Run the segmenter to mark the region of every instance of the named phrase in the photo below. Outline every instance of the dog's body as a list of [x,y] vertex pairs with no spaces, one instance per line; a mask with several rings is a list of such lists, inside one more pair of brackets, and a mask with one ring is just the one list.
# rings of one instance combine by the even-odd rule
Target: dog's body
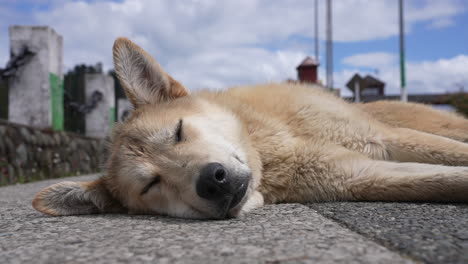
[[191,218],[219,218],[235,216],[265,203],[339,201],[412,201],[468,202],[468,166],[468,145],[461,142],[468,140],[468,121],[453,114],[445,113],[421,105],[387,102],[359,105],[349,104],[317,87],[291,84],[273,84],[233,88],[223,92],[203,91],[189,95],[183,86],[166,74],[148,54],[126,39],[118,39],[114,47],[116,70],[129,98],[136,108],[125,124],[119,125],[114,133],[107,174],[100,179],[89,183],[63,183],[51,186],[40,192],[32,204],[37,210],[54,215],[114,212],[152,213]]

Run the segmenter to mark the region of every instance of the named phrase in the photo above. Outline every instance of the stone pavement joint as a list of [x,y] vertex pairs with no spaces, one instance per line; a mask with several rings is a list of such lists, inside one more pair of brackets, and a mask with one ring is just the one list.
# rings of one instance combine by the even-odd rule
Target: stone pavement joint
[[468,204],[440,204],[418,203],[356,203],[342,202],[337,203],[310,204],[309,207],[316,210],[321,214],[338,222],[343,226],[369,238],[390,249],[428,263],[468,263]]

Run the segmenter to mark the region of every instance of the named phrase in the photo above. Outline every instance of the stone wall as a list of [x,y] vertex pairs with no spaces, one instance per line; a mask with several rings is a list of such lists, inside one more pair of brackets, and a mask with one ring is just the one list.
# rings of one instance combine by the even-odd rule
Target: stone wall
[[72,133],[64,132],[58,132],[48,129],[40,129],[32,127],[10,123],[0,119],[0,185],[4,185],[27,182],[44,179],[64,177],[72,175],[86,174],[100,171],[104,163],[106,146],[105,140],[80,136]]

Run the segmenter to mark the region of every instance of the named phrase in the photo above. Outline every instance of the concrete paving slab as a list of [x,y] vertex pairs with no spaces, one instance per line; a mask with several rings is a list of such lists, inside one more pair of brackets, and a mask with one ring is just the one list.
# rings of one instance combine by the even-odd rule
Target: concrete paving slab
[[[58,180],[0,188],[0,259],[5,263],[139,263],[305,263],[412,263],[412,261],[322,216],[309,207],[297,204],[271,205],[255,211],[239,219],[232,219],[220,221],[203,221],[176,219],[154,216],[106,215],[56,217],[46,216],[33,210],[30,203],[35,193],[44,187]],[[68,178],[65,180],[88,180],[96,176]]]
[[468,204],[439,204],[417,203],[352,203],[342,202],[340,203],[332,203],[312,204],[308,206],[325,216],[335,220],[344,226],[373,240],[391,249],[428,263],[468,263]]

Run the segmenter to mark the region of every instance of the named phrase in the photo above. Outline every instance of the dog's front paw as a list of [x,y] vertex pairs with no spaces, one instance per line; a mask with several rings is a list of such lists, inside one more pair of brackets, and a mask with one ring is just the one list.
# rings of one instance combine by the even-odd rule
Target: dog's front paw
[[239,213],[241,215],[248,212],[252,210],[263,206],[264,204],[264,200],[263,196],[260,192],[256,191],[255,190],[246,202],[241,209]]
[[256,208],[258,208],[264,205],[264,202],[263,195],[257,191],[254,191],[248,198],[246,202],[241,206],[233,209],[229,212],[229,217],[239,217],[252,210]]

